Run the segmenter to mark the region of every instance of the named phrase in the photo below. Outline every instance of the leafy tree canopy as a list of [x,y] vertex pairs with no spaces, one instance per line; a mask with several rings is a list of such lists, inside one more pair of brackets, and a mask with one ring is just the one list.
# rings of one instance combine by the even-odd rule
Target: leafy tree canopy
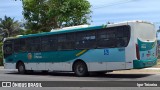
[[26,25],[28,29],[34,30],[37,32],[43,32],[50,31],[51,29],[64,27],[68,26],[72,26],[85,24],[89,24],[91,16],[90,15],[91,12],[90,7],[91,7],[90,3],[86,0],[24,0],[22,1],[23,5],[23,12],[24,18],[25,18],[27,22]]

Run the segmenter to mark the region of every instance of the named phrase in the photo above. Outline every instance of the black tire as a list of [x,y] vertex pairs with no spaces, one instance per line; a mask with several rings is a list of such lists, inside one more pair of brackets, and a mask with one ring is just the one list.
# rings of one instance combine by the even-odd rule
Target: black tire
[[19,64],[18,62],[18,67],[17,68],[19,73],[21,74],[25,74],[26,72],[24,63],[20,62]]
[[81,77],[89,75],[88,74],[88,70],[86,64],[84,62],[78,61],[80,62],[76,62],[74,65],[74,71],[76,75],[76,76]]

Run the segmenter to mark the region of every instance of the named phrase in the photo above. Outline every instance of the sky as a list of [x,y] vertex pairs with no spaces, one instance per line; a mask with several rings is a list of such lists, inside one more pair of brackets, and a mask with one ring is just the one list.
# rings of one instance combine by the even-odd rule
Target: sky
[[0,18],[4,18],[5,15],[11,17],[16,19],[14,20],[22,20],[23,19],[22,10],[22,2],[20,0],[14,1],[16,0],[0,0]]
[[[98,25],[105,24],[109,21],[110,22],[119,22],[133,20],[143,20],[147,21],[152,22],[155,24],[157,30],[159,28],[160,24],[160,5],[160,0],[87,0],[91,3],[92,7],[91,8],[92,12],[91,17],[92,15],[92,20],[91,25]],[[22,8],[22,2],[19,0],[16,1],[12,0],[0,0],[0,18],[3,18],[5,14],[6,15],[9,16],[13,18],[14,16],[15,20],[23,21]]]

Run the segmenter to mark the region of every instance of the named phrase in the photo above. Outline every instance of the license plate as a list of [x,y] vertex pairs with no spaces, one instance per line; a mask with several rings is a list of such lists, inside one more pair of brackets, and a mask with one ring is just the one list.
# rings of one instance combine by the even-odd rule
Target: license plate
[[153,62],[148,62],[145,64],[149,65],[153,65]]

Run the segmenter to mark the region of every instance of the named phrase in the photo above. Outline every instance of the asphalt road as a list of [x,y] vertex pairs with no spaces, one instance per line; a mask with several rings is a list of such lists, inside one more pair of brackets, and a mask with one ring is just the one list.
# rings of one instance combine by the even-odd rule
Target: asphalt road
[[[108,82],[113,81],[160,81],[160,74],[122,74],[115,74],[110,73],[103,75],[95,75],[93,74],[88,77],[77,77],[73,74],[75,73],[69,73],[65,72],[61,73],[57,73],[49,72],[50,73],[35,72],[31,74],[27,74],[23,75],[17,73],[17,70],[5,70],[1,68],[0,71],[0,81],[110,81]],[[48,90],[52,89],[53,90],[98,90],[96,89],[101,90],[133,90],[137,89],[136,90],[142,89],[143,90],[160,90],[160,88],[150,87],[46,87],[44,88],[0,88],[0,90]],[[126,83],[126,85],[129,85],[129,83]],[[114,84],[119,84],[115,82]]]

